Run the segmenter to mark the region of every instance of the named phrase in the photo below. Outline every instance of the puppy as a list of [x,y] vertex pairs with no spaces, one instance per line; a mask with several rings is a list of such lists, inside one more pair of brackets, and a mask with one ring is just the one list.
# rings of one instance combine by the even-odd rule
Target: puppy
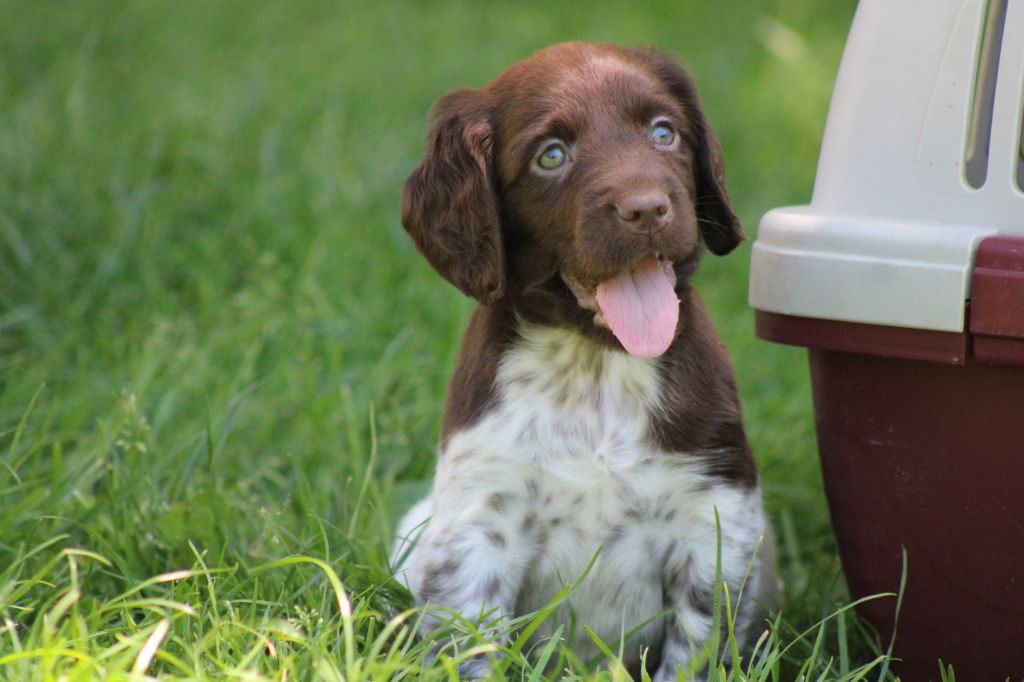
[[[402,188],[402,222],[418,249],[443,278],[480,303],[471,317],[449,388],[433,491],[400,522],[393,560],[419,603],[443,606],[487,625],[544,607],[567,583],[581,582],[536,637],[541,638],[563,623],[570,646],[585,660],[599,652],[582,626],[588,626],[615,651],[623,634],[633,632],[623,650],[626,663],[636,669],[643,654],[656,681],[676,679],[712,632],[717,552],[733,604],[744,586],[735,629],[743,639],[774,601],[776,584],[756,468],[745,437],[732,367],[690,282],[704,247],[719,256],[731,252],[744,238],[726,196],[721,149],[699,106],[692,79],[670,58],[656,52],[570,42],[549,48],[515,65],[484,88],[455,90],[436,103],[426,156]],[[486,672],[487,660],[473,660],[462,672],[476,677]]]

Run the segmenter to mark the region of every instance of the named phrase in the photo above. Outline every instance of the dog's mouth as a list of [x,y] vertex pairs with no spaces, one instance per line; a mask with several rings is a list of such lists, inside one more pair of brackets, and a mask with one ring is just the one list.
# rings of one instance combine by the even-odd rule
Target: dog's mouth
[[594,312],[593,324],[610,330],[626,351],[635,357],[650,358],[659,356],[667,350],[675,335],[679,311],[679,300],[675,291],[676,276],[672,262],[660,254],[650,253],[632,263],[618,274],[596,284],[588,284],[562,271],[561,277],[583,309]]

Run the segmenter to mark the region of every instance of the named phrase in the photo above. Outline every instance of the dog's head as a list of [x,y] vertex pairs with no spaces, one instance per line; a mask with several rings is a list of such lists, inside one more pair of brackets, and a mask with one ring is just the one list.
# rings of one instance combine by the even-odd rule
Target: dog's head
[[401,220],[422,254],[445,279],[486,305],[509,304],[526,319],[569,326],[640,356],[649,357],[665,351],[675,333],[678,313],[677,297],[695,268],[702,242],[715,254],[728,254],[744,238],[726,195],[721,149],[701,110],[691,78],[670,58],[654,51],[621,49],[612,45],[571,43],[553,46],[515,65],[483,89],[462,89],[446,95],[436,105],[425,159],[404,184]]

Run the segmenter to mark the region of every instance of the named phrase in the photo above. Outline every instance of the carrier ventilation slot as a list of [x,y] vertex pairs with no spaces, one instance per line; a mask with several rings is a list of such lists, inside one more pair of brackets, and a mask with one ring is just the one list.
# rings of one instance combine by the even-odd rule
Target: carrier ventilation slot
[[[1009,0],[987,0],[982,38],[971,108],[970,126],[965,153],[965,177],[970,186],[977,189],[985,184],[988,172],[989,152],[998,69]],[[1022,172],[1018,167],[1018,181]]]
[[1024,99],[1022,99],[1021,123],[1019,135],[1019,143],[1018,156],[1016,170],[1016,178],[1018,189],[1024,192]]

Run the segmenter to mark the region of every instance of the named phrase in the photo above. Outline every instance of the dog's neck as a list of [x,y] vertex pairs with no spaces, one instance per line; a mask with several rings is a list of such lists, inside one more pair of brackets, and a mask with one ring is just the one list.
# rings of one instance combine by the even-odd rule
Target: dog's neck
[[[628,356],[608,330],[593,325],[591,312],[580,309],[566,294],[538,288],[526,296],[510,297],[493,305],[481,305],[474,311],[465,334],[449,388],[441,436],[442,444],[452,434],[471,425],[494,407],[500,389],[507,389],[510,381],[522,385],[530,373],[516,370],[525,363],[532,365],[539,381],[570,375],[603,379],[608,371],[615,370],[615,375],[641,374],[645,376],[644,385],[632,387],[648,410],[654,405],[656,388],[660,383],[662,359],[645,360]],[[665,354],[672,355],[701,350],[677,348],[690,324],[690,315],[696,296],[687,289],[680,304],[679,338]],[[560,382],[562,394],[585,392],[592,382],[578,382],[571,385]],[[625,372],[626,367],[634,368],[637,372]]]
[[521,400],[529,395],[551,413],[566,413],[578,408],[590,408],[598,412],[610,408],[644,416],[658,405],[660,399],[657,360],[637,358],[593,340],[572,329],[532,324],[520,318],[516,322],[517,340],[501,359],[495,381],[499,391],[509,399]]
[[[723,477],[749,485],[756,483],[757,474],[750,458],[742,454],[747,450],[735,385],[730,374],[718,370],[729,365],[728,358],[695,292],[687,288],[682,296],[677,337],[662,357],[646,361],[630,357],[606,337],[580,331],[577,326],[536,320],[525,315],[508,298],[491,306],[479,305],[472,315],[449,386],[441,432],[442,446],[455,433],[471,427],[495,408],[500,397],[500,371],[509,354],[522,347],[525,331],[527,340],[534,333],[563,341],[546,366],[547,379],[586,363],[584,358],[612,357],[625,363],[645,363],[653,380],[645,390],[658,392],[647,397],[651,434],[666,452],[706,453]],[[723,458],[714,453],[730,448],[734,454]],[[566,365],[563,359],[571,357],[577,365]]]

